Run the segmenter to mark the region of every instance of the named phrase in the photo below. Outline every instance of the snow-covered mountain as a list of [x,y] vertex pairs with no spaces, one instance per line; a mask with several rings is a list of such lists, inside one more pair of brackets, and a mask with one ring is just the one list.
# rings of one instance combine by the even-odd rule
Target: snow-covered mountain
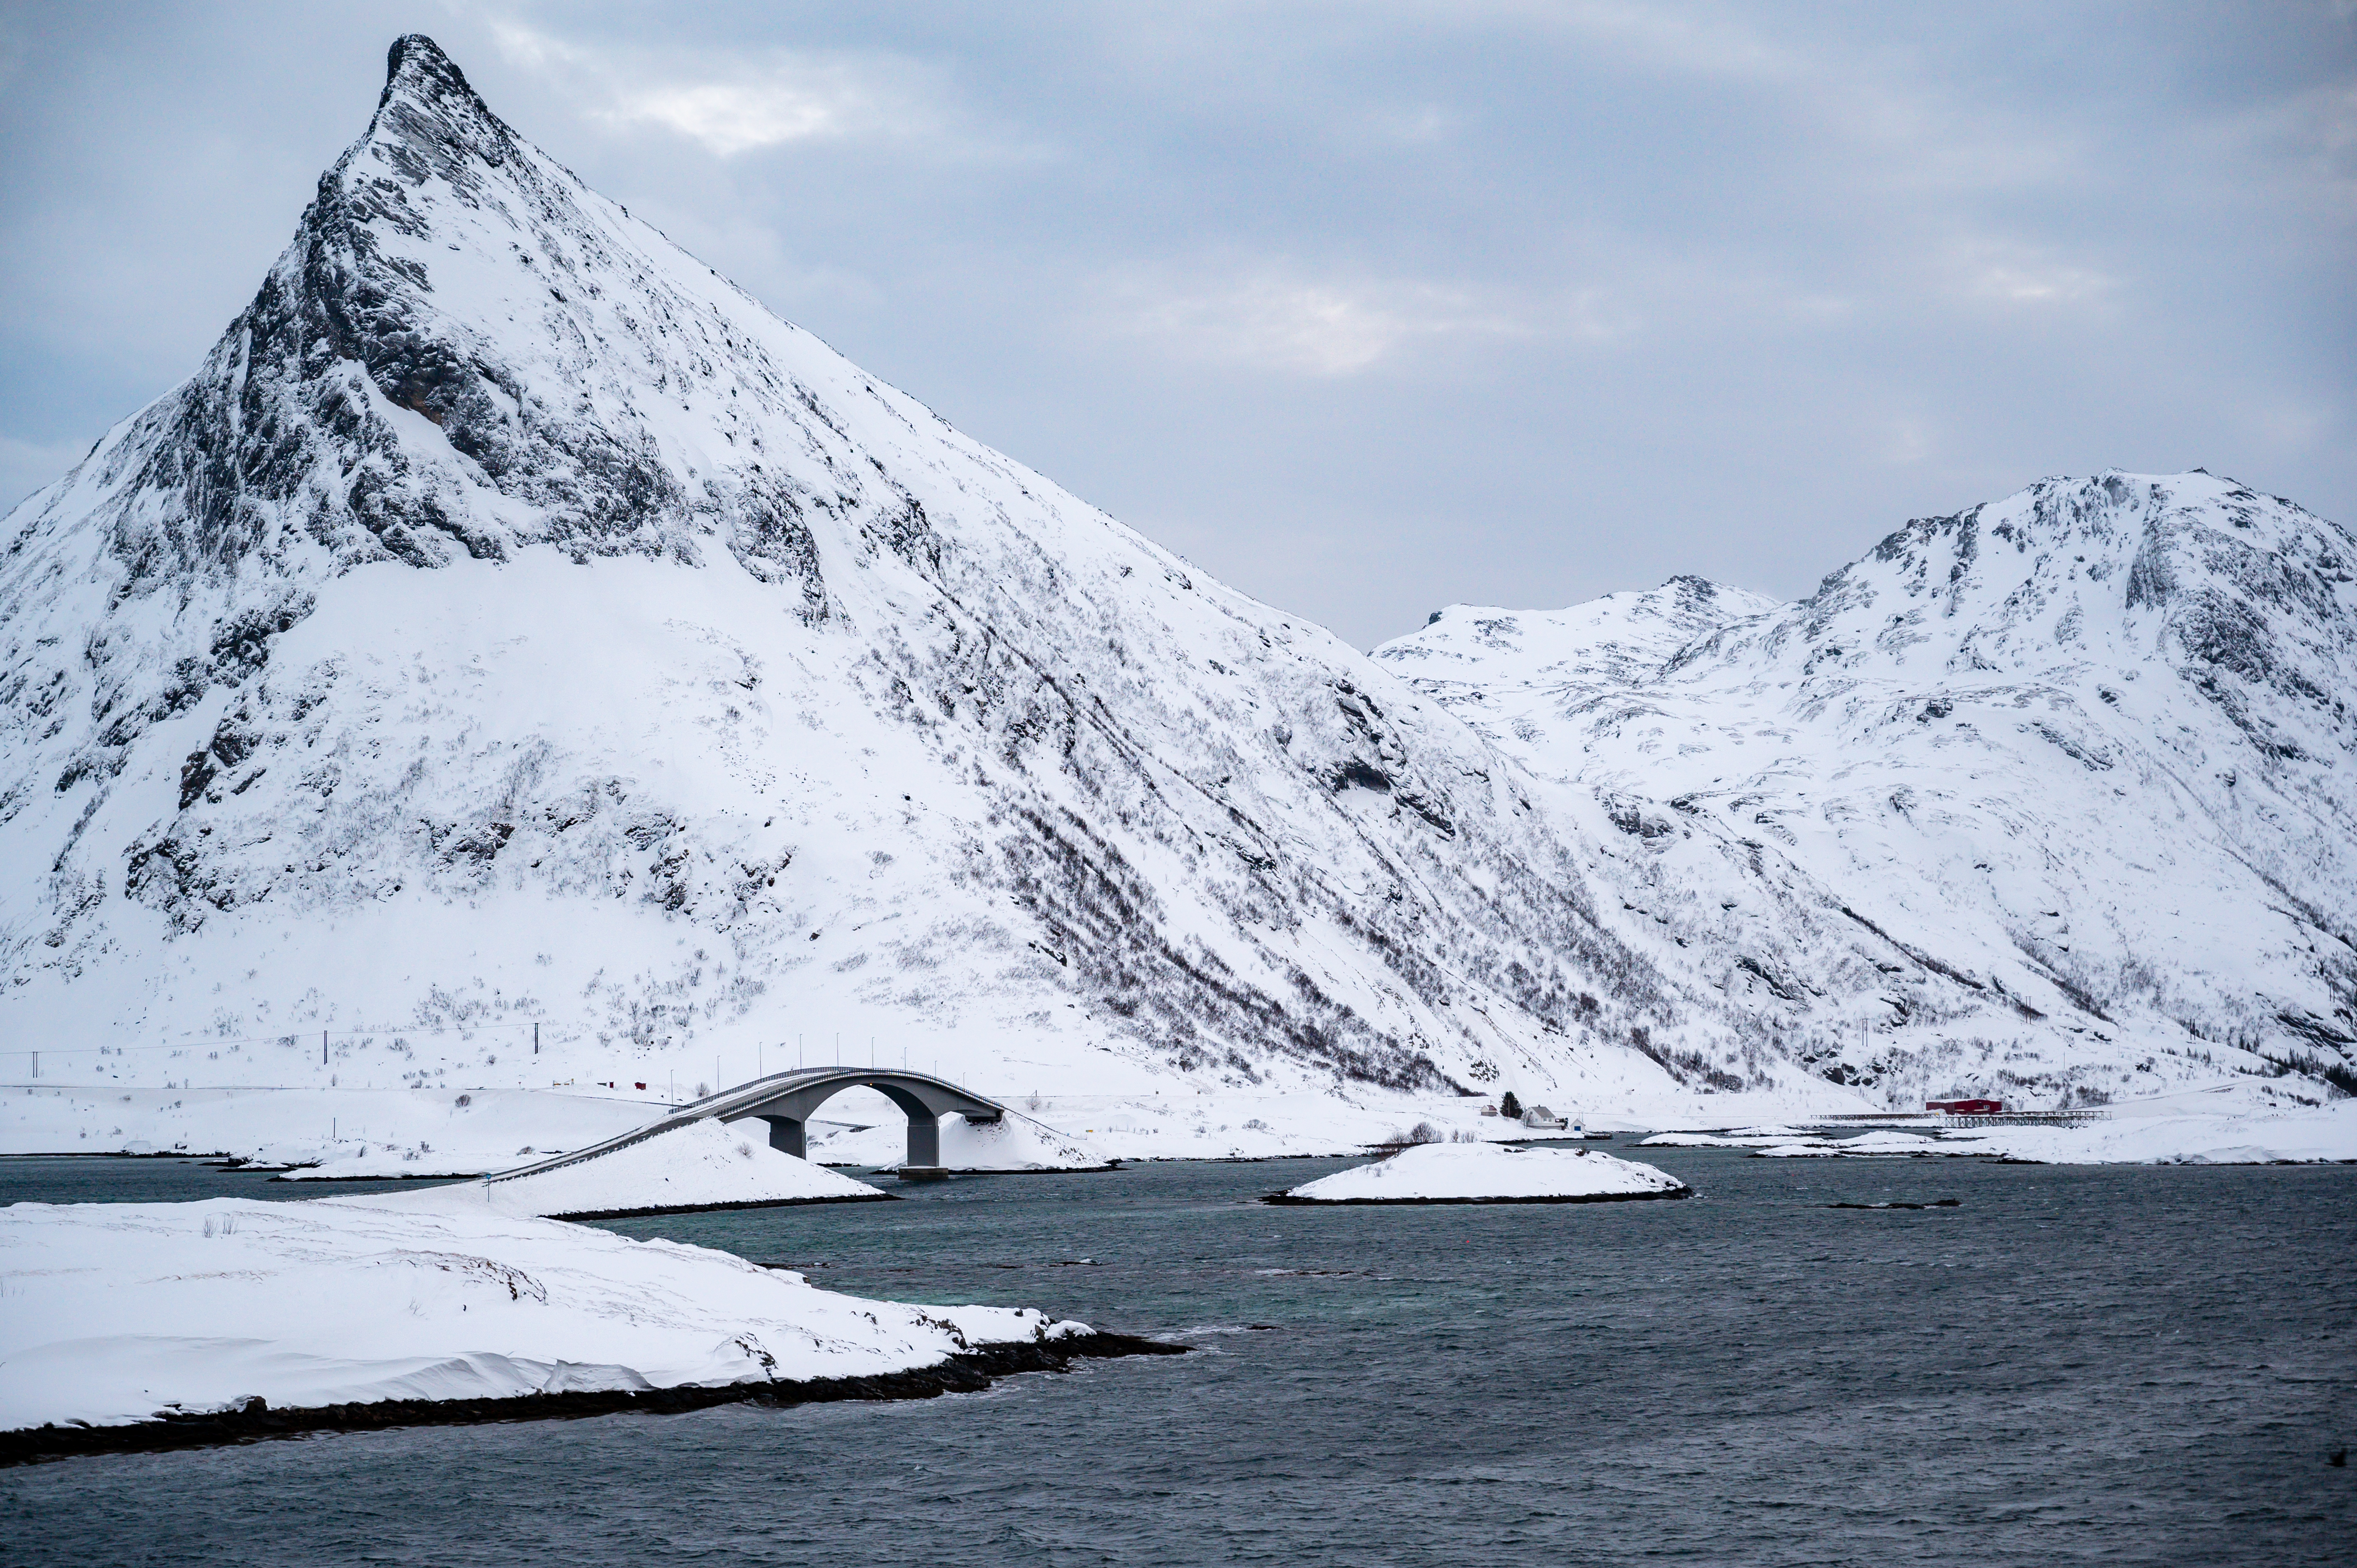
[[1547,757],[1541,735],[1521,736],[1516,726],[1535,722],[1574,693],[1639,684],[1687,646],[1727,625],[1781,607],[1772,599],[1683,575],[1652,591],[1618,593],[1560,611],[1510,611],[1458,606],[1433,613],[1423,631],[1378,649],[1376,656],[1408,672],[1412,682],[1498,739],[1502,732],[1521,742],[1542,742],[1536,757]]
[[1668,1082],[1658,1041],[1710,1037],[1717,1004],[1631,950],[1587,892],[1586,854],[1477,733],[1323,630],[1234,593],[931,413],[770,313],[511,132],[427,39],[402,38],[370,127],[326,175],[290,245],[195,377],[103,435],[85,461],[0,524],[0,1031],[14,1047],[97,1052],[125,1082],[285,1082],[309,1072],[422,1084],[558,1076],[739,1078],[804,1039],[810,1058],[899,1050],[992,1090],[1187,1081],[1245,1088]]
[[195,377],[103,436],[85,461],[0,526],[0,1049],[55,1052],[50,1074],[131,1084],[735,1079],[785,1058],[906,1054],[992,1090],[1135,1097],[1160,1084],[1250,1095],[1520,1087],[1589,1111],[1742,1087],[1806,1102],[1986,1086],[2051,1100],[2343,1059],[2352,1039],[2351,542],[2333,525],[2207,475],[2061,483],[1901,532],[1796,607],[1689,579],[1555,615],[1455,609],[1369,660],[1320,629],[1234,593],[929,413],[774,316],[514,134],[428,40],[404,38],[369,129],[325,177],[285,254]]
[[1691,578],[1555,614],[1456,607],[1376,657],[1561,789],[1550,799],[1566,824],[1617,828],[1592,869],[1659,933],[1645,950],[1668,972],[1718,990],[1749,1018],[1749,1036],[1897,1102],[1922,1090],[1991,1090],[2044,1101],[2125,1096],[2232,1073],[2282,1075],[2287,1093],[2357,1086],[2357,542],[2292,503],[2198,472],[2047,480],[2007,499],[1909,524],[1795,605],[1778,605]]

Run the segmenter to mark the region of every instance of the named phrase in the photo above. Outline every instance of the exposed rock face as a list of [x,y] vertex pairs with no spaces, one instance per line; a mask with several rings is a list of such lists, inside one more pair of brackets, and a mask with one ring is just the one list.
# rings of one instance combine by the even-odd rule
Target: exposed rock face
[[1748,1016],[1752,1038],[1895,1100],[1964,1086],[2102,1098],[2242,1071],[2357,1080],[2357,931],[2349,916],[2357,889],[2357,548],[2341,528],[2233,482],[2200,473],[2047,480],[2005,500],[1907,525],[1794,606],[1705,594],[1691,579],[1548,617],[1454,608],[1377,656],[1535,769],[1566,784],[1565,818],[1619,830],[1598,868],[1658,936],[1644,947],[1668,969],[1722,990]]
[[1573,841],[1523,798],[1527,784],[1467,727],[1329,635],[1223,588],[789,327],[513,134],[426,39],[401,40],[372,124],[323,179],[292,243],[194,378],[104,436],[85,462],[0,524],[0,973],[12,1035],[67,1046],[187,1046],[120,1063],[134,1077],[279,1082],[269,1039],[322,1029],[417,1080],[523,1045],[489,1026],[543,1021],[554,1070],[589,1071],[624,1049],[751,1059],[750,1043],[875,1035],[990,1083],[1077,1069],[1437,1088],[1494,1079],[1502,1058],[1655,1074],[1624,1047],[1632,1031],[1709,1030],[1715,997],[1685,997],[1598,920]]

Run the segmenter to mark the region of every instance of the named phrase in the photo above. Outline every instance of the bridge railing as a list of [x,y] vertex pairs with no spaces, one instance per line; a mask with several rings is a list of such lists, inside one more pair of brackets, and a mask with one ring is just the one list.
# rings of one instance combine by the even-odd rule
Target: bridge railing
[[673,1114],[657,1122],[581,1149],[502,1172],[489,1174],[483,1178],[488,1185],[548,1173],[610,1154],[708,1119],[705,1114]]

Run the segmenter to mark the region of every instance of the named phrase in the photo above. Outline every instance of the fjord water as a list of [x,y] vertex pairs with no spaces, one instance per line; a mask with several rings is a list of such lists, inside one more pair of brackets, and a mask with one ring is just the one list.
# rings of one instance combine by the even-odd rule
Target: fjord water
[[[1701,1191],[1692,1201],[1480,1208],[1266,1208],[1256,1197],[1340,1167],[1341,1161],[1159,1165],[1103,1175],[977,1178],[899,1189],[906,1202],[617,1220],[612,1230],[726,1248],[838,1289],[914,1301],[1018,1303],[1197,1345],[1197,1355],[1099,1363],[935,1402],[761,1409],[316,1437],[224,1450],[85,1459],[0,1473],[0,1539],[18,1563],[1382,1563],[1697,1562],[1760,1563],[2348,1563],[2357,1534],[2357,1470],[2327,1462],[2357,1431],[2350,1289],[2357,1275],[2357,1167],[2041,1167],[1957,1162],[1779,1161],[1709,1150],[1645,1151]],[[316,1196],[316,1191],[174,1162],[0,1161],[0,1200]],[[1943,1198],[1953,1209],[1836,1209],[1825,1205]]]

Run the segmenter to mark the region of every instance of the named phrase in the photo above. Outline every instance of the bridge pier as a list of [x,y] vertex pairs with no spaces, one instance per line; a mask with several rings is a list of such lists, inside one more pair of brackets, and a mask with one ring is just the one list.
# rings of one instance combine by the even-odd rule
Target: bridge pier
[[697,1121],[712,1119],[725,1123],[757,1118],[769,1123],[771,1148],[806,1160],[809,1156],[807,1123],[812,1114],[836,1093],[857,1086],[874,1089],[892,1101],[908,1118],[907,1160],[901,1168],[904,1180],[937,1179],[947,1175],[942,1165],[940,1121],[947,1114],[962,1114],[969,1124],[997,1124],[1006,1114],[1005,1107],[942,1079],[902,1069],[831,1066],[777,1073],[704,1098],[643,1127],[579,1150],[492,1175],[487,1180],[504,1181],[583,1163]]
[[941,1166],[939,1122],[934,1115],[913,1111],[909,1113],[906,1165],[910,1167],[936,1168]]
[[726,1121],[758,1118],[770,1123],[770,1147],[800,1158],[809,1158],[807,1119],[837,1092],[855,1087],[871,1088],[885,1096],[906,1116],[908,1124],[905,1170],[942,1173],[941,1119],[947,1113],[962,1114],[971,1123],[996,1123],[1005,1116],[1005,1108],[937,1078],[901,1070],[834,1067],[782,1073],[714,1096],[692,1110]]
[[[939,1119],[920,1107],[909,1108],[906,1165],[921,1169],[938,1169],[942,1165]],[[764,1115],[759,1118],[768,1123],[770,1147],[798,1158],[807,1158],[807,1133],[804,1120],[779,1115]]]
[[770,1125],[769,1142],[771,1148],[799,1158],[806,1158],[806,1139],[805,1123],[802,1119],[781,1116],[765,1116],[761,1118]]

